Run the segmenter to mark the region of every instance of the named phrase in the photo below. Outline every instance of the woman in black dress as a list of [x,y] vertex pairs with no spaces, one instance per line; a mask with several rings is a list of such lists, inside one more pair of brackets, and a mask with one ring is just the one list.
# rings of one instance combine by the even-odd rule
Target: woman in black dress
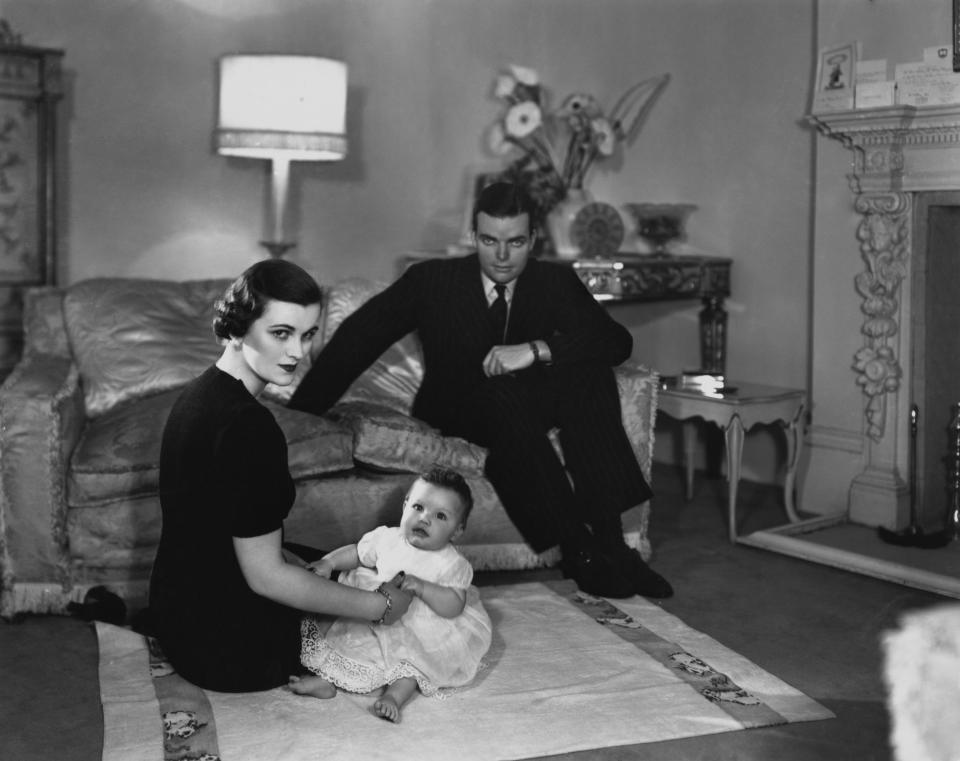
[[289,386],[317,331],[322,293],[311,275],[293,263],[277,259],[258,262],[243,273],[215,304],[214,333],[225,347],[218,362],[185,387],[171,411],[164,430],[160,459],[161,537],[150,582],[150,623],[170,663],[184,678],[204,688],[229,692],[261,690],[287,684],[290,675],[301,673],[299,625],[302,611],[391,623],[405,612],[411,597],[393,584],[371,592],[344,586],[284,560],[282,552],[282,524],[294,501],[295,489],[288,469],[286,439],[271,413],[254,398],[270,383]]

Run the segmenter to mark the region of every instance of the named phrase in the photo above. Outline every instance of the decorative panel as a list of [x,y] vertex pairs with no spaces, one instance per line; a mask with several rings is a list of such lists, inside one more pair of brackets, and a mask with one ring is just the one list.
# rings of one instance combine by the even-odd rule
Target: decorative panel
[[19,358],[22,347],[22,291],[28,286],[54,283],[56,279],[56,236],[55,213],[56,187],[56,107],[62,95],[61,51],[24,45],[5,22],[0,21],[0,378],[7,375]]

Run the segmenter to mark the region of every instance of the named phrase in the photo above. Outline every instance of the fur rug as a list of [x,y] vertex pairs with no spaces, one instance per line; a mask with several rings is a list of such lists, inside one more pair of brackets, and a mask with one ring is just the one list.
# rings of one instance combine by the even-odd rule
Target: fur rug
[[957,720],[960,709],[960,604],[950,603],[903,616],[899,629],[885,634],[883,643],[885,655],[884,674],[888,695],[888,707],[892,721],[891,739],[896,761],[957,761],[960,757],[960,725]]

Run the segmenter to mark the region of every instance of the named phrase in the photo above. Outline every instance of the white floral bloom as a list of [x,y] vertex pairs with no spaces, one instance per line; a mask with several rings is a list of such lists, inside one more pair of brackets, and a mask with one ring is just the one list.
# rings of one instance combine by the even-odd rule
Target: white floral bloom
[[509,67],[514,78],[519,82],[525,85],[531,86],[535,86],[539,85],[539,75],[534,69],[515,65]]
[[492,152],[496,155],[506,155],[511,149],[512,145],[508,139],[501,123],[497,122],[491,128],[488,135],[488,144]]
[[645,80],[627,89],[608,113],[595,97],[585,92],[569,94],[557,109],[549,108],[550,103],[541,88],[539,74],[532,68],[509,64],[499,73],[493,84],[494,95],[505,109],[485,134],[488,150],[498,156],[521,155],[515,165],[521,175],[520,179],[544,210],[552,209],[570,188],[580,188],[594,163],[614,155],[620,142],[629,142],[639,129],[640,119],[654,98],[669,80],[669,74]]
[[558,111],[559,117],[573,117],[582,115],[590,119],[602,117],[602,111],[597,101],[593,96],[583,93],[575,93],[566,98]]
[[504,124],[506,134],[515,138],[522,138],[528,136],[542,124],[542,114],[538,105],[530,101],[525,101],[512,106],[506,114]]
[[501,74],[496,78],[494,93],[497,98],[503,99],[511,96],[517,84],[517,80],[512,76],[505,74]]
[[607,119],[601,117],[591,121],[591,128],[595,136],[596,144],[599,153],[604,156],[609,156],[613,154],[616,142],[616,137],[612,126]]

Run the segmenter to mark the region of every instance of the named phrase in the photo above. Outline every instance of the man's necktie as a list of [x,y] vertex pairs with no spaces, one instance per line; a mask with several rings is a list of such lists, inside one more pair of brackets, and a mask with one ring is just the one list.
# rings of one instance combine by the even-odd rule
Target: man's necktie
[[489,307],[489,314],[494,333],[496,342],[500,343],[504,340],[506,328],[508,307],[505,295],[506,289],[506,285],[500,284],[494,286],[496,293],[496,297]]

